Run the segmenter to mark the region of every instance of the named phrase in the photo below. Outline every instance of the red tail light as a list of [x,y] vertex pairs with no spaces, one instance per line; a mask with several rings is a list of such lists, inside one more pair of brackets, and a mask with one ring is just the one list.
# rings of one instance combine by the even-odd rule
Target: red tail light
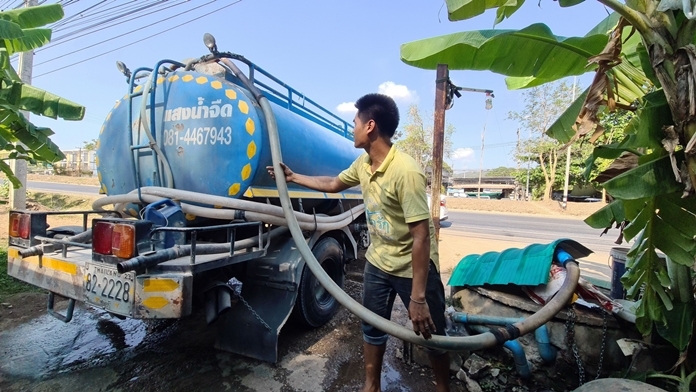
[[93,252],[105,255],[112,255],[112,240],[113,224],[106,222],[96,222],[93,226]]
[[441,199],[440,204],[441,207],[446,207],[446,199]]
[[24,239],[29,239],[31,232],[31,216],[27,214],[22,214],[19,219],[19,237],[20,237]]
[[11,237],[19,237],[23,239],[29,239],[31,232],[31,216],[27,214],[17,213],[11,213],[10,218],[9,233]]

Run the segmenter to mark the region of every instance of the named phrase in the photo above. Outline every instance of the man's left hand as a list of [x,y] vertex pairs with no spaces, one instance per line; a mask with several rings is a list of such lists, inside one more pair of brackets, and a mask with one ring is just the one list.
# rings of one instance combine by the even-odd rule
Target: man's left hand
[[436,326],[432,320],[429,308],[427,303],[421,304],[414,302],[412,299],[409,304],[408,313],[413,325],[414,332],[418,335],[422,334],[425,340],[432,338],[432,333],[436,332]]

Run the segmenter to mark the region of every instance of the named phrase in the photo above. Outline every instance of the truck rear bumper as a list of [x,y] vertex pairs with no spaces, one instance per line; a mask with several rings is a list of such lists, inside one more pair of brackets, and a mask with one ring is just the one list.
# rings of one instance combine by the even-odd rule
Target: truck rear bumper
[[118,283],[106,282],[112,286],[100,286],[98,290],[91,290],[90,294],[85,291],[91,271],[100,266],[107,268],[114,266],[91,261],[91,250],[82,250],[70,251],[67,258],[56,254],[22,258],[19,254],[21,248],[10,246],[8,250],[8,274],[20,280],[62,296],[123,316],[142,319],[179,318],[190,315],[192,306],[192,293],[193,279],[191,274],[186,272],[171,272],[155,274],[133,275],[132,286],[127,293],[127,300],[123,300],[126,291],[121,286],[121,294],[117,295],[108,288],[119,288]]

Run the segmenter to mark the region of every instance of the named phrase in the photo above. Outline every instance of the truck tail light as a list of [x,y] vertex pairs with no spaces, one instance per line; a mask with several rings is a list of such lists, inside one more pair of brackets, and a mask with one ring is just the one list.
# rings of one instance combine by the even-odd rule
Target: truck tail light
[[31,217],[29,214],[15,213],[10,213],[10,237],[19,237],[25,239],[29,239],[31,232]]
[[104,255],[112,255],[112,240],[113,224],[106,222],[96,222],[93,226],[92,248],[94,252]]
[[132,258],[135,254],[135,247],[136,243],[135,234],[135,227],[127,224],[118,224],[113,226],[112,243],[112,254],[120,258]]
[[441,199],[440,204],[441,207],[446,207],[446,199]]

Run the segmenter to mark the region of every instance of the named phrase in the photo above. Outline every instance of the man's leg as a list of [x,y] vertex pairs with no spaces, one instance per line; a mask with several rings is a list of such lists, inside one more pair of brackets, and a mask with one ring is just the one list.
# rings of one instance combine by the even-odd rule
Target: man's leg
[[[391,285],[387,274],[372,265],[368,262],[366,262],[364,273],[363,290],[363,306],[374,313],[384,318],[389,319],[396,294]],[[362,327],[364,342],[365,382],[363,392],[374,392],[381,391],[381,371],[388,335],[382,331],[364,322],[363,321]]]
[[381,391],[381,370],[383,361],[383,357],[386,349],[386,343],[381,345],[373,345],[364,341],[363,348],[364,346],[365,379],[365,384],[362,392],[377,392]]
[[435,379],[436,383],[436,390],[439,392],[449,392],[450,390],[449,385],[450,379],[449,377],[450,357],[448,352],[440,353],[433,352],[435,353],[429,353],[430,362],[433,369]]
[[[444,287],[441,280],[440,275],[432,261],[429,266],[428,276],[426,286],[426,298],[433,322],[436,326],[436,330],[433,335],[446,336],[446,325],[444,313],[445,309],[445,304]],[[428,349],[430,361],[432,366],[437,386],[436,388],[438,392],[449,392],[449,355],[446,351],[432,350]],[[406,307],[409,307],[411,288],[412,290],[412,279],[408,278],[392,277],[391,280],[397,293]]]

